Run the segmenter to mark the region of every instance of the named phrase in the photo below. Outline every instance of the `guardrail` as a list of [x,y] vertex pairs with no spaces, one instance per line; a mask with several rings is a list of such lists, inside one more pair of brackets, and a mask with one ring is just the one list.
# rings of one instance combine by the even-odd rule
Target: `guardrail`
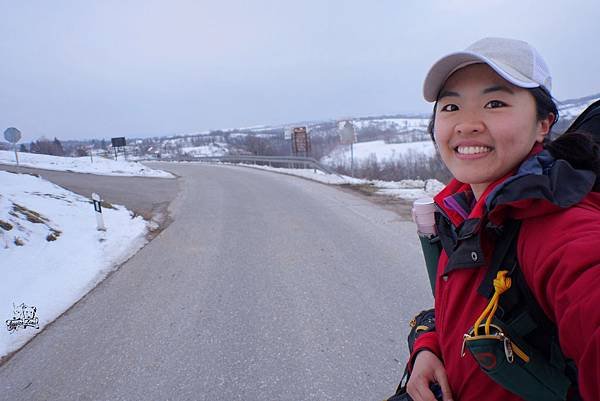
[[260,163],[266,163],[270,166],[277,164],[287,166],[290,168],[296,168],[301,165],[304,168],[311,168],[319,170],[327,174],[333,174],[338,175],[336,172],[325,166],[319,163],[316,159],[307,157],[283,156],[251,156],[231,155],[229,156],[195,157],[191,160],[195,161],[212,162],[241,163],[248,162],[255,164]]

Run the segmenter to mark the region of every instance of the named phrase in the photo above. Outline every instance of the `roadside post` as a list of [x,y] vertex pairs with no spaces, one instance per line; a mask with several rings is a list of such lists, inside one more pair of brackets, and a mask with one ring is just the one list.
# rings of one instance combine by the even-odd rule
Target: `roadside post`
[[21,132],[17,129],[13,127],[8,127],[4,132],[4,137],[8,142],[13,144],[15,155],[15,157],[17,166],[18,168],[19,164],[17,148],[16,144],[21,138]]
[[350,120],[347,120],[338,122],[338,127],[340,138],[340,142],[345,145],[349,144],[351,152],[351,175],[354,179],[354,159],[353,144],[357,142],[357,139],[355,127]]
[[92,197],[93,203],[96,217],[97,225],[97,230],[100,231],[106,231],[106,228],[104,224],[102,213],[101,203],[101,199],[99,195],[93,192]]
[[[291,152],[292,156],[294,151],[293,149],[292,136],[292,128],[290,127],[285,127],[284,130],[284,141],[290,141]],[[290,167],[295,168],[294,164],[292,162]],[[288,162],[288,167],[289,169],[290,165]]]

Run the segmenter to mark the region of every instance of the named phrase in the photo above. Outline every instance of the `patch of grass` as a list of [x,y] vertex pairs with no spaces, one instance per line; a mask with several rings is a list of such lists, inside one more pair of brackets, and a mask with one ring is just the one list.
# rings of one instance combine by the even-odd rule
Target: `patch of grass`
[[[102,200],[101,203],[101,207],[107,209],[116,209],[112,204],[104,200]],[[93,201],[90,200],[88,203],[93,204]]]
[[9,223],[2,220],[0,220],[0,228],[1,228],[6,231],[8,231],[12,230],[13,226]]
[[30,194],[42,197],[55,199],[59,200],[63,200],[69,203],[73,203],[71,201],[67,200],[65,196],[61,195],[57,195],[44,193],[37,192],[33,192]]
[[13,203],[13,211],[19,213],[25,217],[29,221],[33,223],[44,224],[48,223],[48,219],[43,216],[37,212],[31,210],[23,206]]
[[60,230],[52,229],[51,227],[50,231],[52,231],[47,235],[46,239],[48,242],[57,240],[58,238],[62,233]]
[[341,186],[343,186],[360,192],[367,195],[373,195],[377,192],[378,188],[374,185],[369,183],[365,184],[345,184]]

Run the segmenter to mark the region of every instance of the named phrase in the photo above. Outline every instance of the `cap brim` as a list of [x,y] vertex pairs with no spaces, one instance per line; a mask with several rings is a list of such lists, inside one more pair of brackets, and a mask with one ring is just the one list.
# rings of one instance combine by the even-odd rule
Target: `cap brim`
[[425,79],[423,89],[423,95],[425,99],[430,102],[436,101],[440,90],[452,73],[471,64],[484,63],[488,65],[504,79],[517,86],[525,88],[532,88],[540,86],[538,83],[532,81],[513,68],[499,64],[486,57],[470,52],[458,52],[447,55],[435,63],[429,71]]

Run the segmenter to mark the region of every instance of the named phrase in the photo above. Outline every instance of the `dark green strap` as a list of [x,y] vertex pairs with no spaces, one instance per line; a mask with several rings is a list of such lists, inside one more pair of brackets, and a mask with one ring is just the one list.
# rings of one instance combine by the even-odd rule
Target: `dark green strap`
[[485,276],[478,290],[479,293],[489,300],[494,292],[493,281],[496,277],[499,270],[509,270],[509,275],[513,272],[516,267],[517,259],[516,252],[518,232],[520,228],[521,222],[517,220],[509,220],[504,225],[498,239],[497,239],[492,259]]
[[441,251],[441,244],[438,236],[427,236],[419,235],[420,240],[424,256],[429,280],[433,295],[435,296],[435,286],[437,273],[438,263]]

